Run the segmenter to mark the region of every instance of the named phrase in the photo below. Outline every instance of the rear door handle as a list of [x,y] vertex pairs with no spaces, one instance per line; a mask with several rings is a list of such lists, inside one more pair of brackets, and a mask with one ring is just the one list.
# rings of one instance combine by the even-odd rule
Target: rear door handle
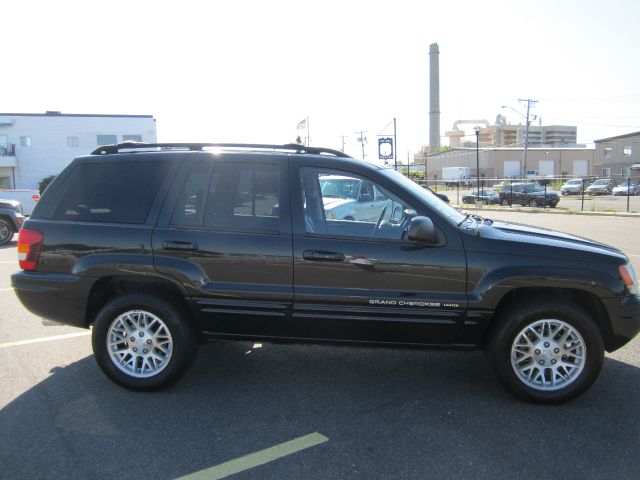
[[316,251],[307,250],[303,252],[303,258],[307,260],[324,261],[342,261],[345,259],[345,255],[337,252]]
[[200,246],[196,243],[177,241],[163,241],[163,248],[166,250],[176,250],[189,251],[198,250]]

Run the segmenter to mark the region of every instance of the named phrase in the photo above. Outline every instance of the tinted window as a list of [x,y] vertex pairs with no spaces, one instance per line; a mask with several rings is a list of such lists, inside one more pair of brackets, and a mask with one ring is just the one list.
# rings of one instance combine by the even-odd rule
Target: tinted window
[[175,225],[193,225],[229,229],[277,231],[279,227],[280,174],[278,166],[270,164],[230,163],[221,162],[217,163],[199,162],[194,164],[185,182],[173,215],[171,223]]
[[62,195],[51,218],[63,220],[141,224],[145,222],[150,208],[169,167],[169,162],[141,161],[132,162],[96,163],[79,165],[67,181]]

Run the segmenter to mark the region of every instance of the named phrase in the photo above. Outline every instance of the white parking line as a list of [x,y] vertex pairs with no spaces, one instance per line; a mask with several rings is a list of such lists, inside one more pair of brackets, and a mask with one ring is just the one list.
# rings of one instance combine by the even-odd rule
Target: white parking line
[[16,260],[10,261],[0,261],[0,264],[17,264],[18,262],[17,258]]
[[13,288],[11,287],[7,288],[0,288],[0,292],[9,291],[13,290]]
[[44,337],[26,340],[11,342],[4,343],[0,344],[0,349],[31,344],[45,342],[60,340],[71,338],[80,337],[86,336],[91,334],[91,331],[82,332],[46,337]]
[[321,434],[314,432],[314,433],[285,442],[263,450],[240,457],[207,469],[202,470],[179,478],[178,480],[215,480],[225,478],[235,474],[267,463],[328,441],[328,438]]

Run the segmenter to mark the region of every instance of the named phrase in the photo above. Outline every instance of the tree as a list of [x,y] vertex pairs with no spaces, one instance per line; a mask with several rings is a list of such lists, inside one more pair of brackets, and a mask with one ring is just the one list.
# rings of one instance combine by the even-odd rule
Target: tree
[[39,183],[39,191],[41,195],[44,191],[45,191],[47,187],[56,176],[57,175],[51,175],[42,179]]

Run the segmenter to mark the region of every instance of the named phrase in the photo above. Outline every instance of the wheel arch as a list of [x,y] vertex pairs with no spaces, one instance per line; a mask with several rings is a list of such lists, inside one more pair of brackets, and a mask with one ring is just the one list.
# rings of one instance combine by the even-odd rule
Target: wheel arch
[[500,320],[501,313],[513,304],[526,299],[539,298],[541,299],[548,298],[572,303],[585,311],[593,320],[601,333],[606,350],[611,351],[615,349],[615,340],[609,316],[605,307],[601,300],[594,294],[585,290],[566,288],[520,287],[508,291],[500,300],[497,305],[492,319],[484,335],[483,344],[486,345],[489,339],[495,330]]
[[189,320],[195,328],[196,315],[186,293],[172,281],[162,278],[143,278],[131,276],[112,276],[102,278],[95,283],[89,293],[85,316],[86,327],[93,323],[99,311],[112,299],[118,296],[131,293],[146,294],[160,297],[183,309],[188,315]]

